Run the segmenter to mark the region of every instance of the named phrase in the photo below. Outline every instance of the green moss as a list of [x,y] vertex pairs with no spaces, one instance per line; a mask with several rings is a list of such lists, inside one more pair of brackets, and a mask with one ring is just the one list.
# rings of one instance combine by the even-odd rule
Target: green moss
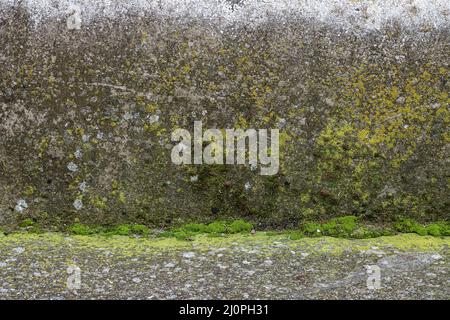
[[329,222],[322,225],[323,232],[322,230],[323,235],[335,236],[340,237],[347,237],[351,235],[355,231],[357,218],[354,216],[345,216],[330,220]]
[[396,230],[403,233],[415,233],[424,236],[424,235],[441,236],[450,236],[450,222],[439,222],[426,225],[422,225],[415,221],[411,219],[401,219],[395,226]]
[[34,225],[34,221],[32,219],[26,218],[28,219],[25,219],[19,223],[19,227],[23,228],[30,227]]
[[343,238],[354,238],[358,239],[371,238],[383,236],[391,236],[397,233],[415,233],[422,236],[430,235],[433,236],[450,236],[450,227],[448,222],[439,222],[427,225],[423,225],[411,219],[402,219],[393,226],[376,226],[366,225],[358,221],[357,217],[353,216],[345,216],[332,219],[325,223],[309,222],[305,223],[300,226],[300,232],[308,236],[318,237],[319,236],[327,236]]
[[[309,236],[323,236],[346,237],[350,237],[357,227],[357,218],[354,216],[346,216],[342,217],[336,218],[324,223],[320,224],[316,222],[308,222],[301,226],[301,231],[305,234]],[[366,235],[365,231],[363,234]]]
[[[305,237],[320,237],[325,236],[338,238],[361,239],[366,239],[387,236],[392,236],[398,233],[415,233],[421,236],[432,236],[437,237],[450,236],[450,224],[447,222],[440,222],[424,225],[410,219],[403,219],[393,225],[369,225],[364,223],[354,216],[344,216],[321,223],[311,221],[301,224],[299,230],[271,231],[264,232],[266,236],[283,236],[293,240],[299,239]],[[225,221],[216,221],[208,224],[196,223],[190,223],[158,233],[153,233],[153,236],[164,238],[174,238],[180,240],[193,240],[196,236],[203,235],[210,237],[227,237],[233,234],[245,234],[249,235],[254,226],[249,222],[240,219],[229,222]],[[138,236],[147,238],[152,235],[152,232],[147,226],[139,224],[124,224],[113,226],[91,226],[77,223],[67,229],[69,233],[77,235],[125,236]],[[31,219],[25,219],[22,225],[27,227],[27,232],[34,233],[44,232],[35,225]]]
[[68,230],[69,232],[77,235],[90,235],[96,233],[96,230],[93,228],[86,225],[80,224],[76,224],[68,228]]
[[169,231],[165,231],[159,234],[158,233],[158,237],[167,238],[174,238],[180,240],[192,240],[195,235],[200,234],[195,232],[190,232],[186,230],[180,229],[175,229],[177,230]]
[[304,224],[304,226],[300,229],[302,229],[301,231],[305,234],[309,236],[321,236],[322,228],[322,226],[318,223],[312,222],[308,222]]
[[[304,236],[302,232],[298,231],[290,231],[282,233],[282,234],[286,236],[287,236],[288,239],[293,240],[297,240],[303,238],[304,238]],[[278,235],[281,233],[276,234]]]
[[241,219],[237,220],[236,220],[231,223],[228,228],[229,233],[234,233],[249,232],[253,229],[253,225],[252,224]]
[[126,202],[126,197],[124,193],[125,192],[120,192],[119,195],[118,199],[120,203],[125,204]]
[[227,229],[226,223],[222,221],[216,221],[218,222],[213,222],[208,225],[207,228],[207,232],[210,233],[225,233]]
[[428,234],[435,236],[450,236],[450,224],[447,220],[447,222],[441,222],[429,224],[427,227]]
[[131,229],[129,225],[119,225],[111,231],[111,233],[119,235],[130,235],[131,231]]
[[131,225],[131,230],[133,234],[137,234],[139,235],[146,236],[150,234],[150,230],[147,226],[139,224],[134,224],[136,225]]
[[208,228],[207,227],[205,224],[190,223],[183,226],[183,230],[184,229],[191,232],[198,233],[206,233]]
[[416,225],[413,229],[412,231],[422,236],[424,236],[428,234],[427,230],[424,226],[418,225]]
[[374,238],[384,236],[390,236],[395,235],[396,231],[389,227],[362,226],[357,226],[355,230],[348,236],[351,238],[359,239],[363,239]]
[[25,195],[28,196],[32,196],[35,192],[35,188],[32,186],[28,186],[24,192]]
[[95,197],[90,200],[92,201],[90,201],[93,206],[99,209],[103,209],[101,210],[107,209],[107,198],[105,197],[102,198],[98,196]]
[[436,224],[432,224],[432,225],[427,226],[426,231],[427,229],[427,233],[433,236],[440,236],[442,235],[440,226]]
[[209,224],[208,225],[196,223],[192,223],[186,224],[178,228],[174,228],[168,231],[163,232],[158,235],[160,237],[173,237],[184,240],[188,240],[199,234],[206,234],[210,237],[219,237],[225,234],[229,234],[246,233],[250,232],[253,228],[252,224],[241,219],[229,223],[225,221],[216,221]]

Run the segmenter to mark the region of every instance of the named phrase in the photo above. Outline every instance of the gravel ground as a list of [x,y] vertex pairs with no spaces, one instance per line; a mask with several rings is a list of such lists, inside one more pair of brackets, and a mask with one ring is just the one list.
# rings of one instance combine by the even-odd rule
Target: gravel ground
[[[286,236],[270,236],[260,233],[253,235],[238,235],[219,238],[198,237],[191,241],[144,239],[123,237],[70,236],[50,233],[41,235],[29,234],[14,234],[0,237],[0,299],[339,299],[449,299],[449,238],[422,237],[410,234],[363,240],[348,240],[323,237],[291,240]],[[372,277],[379,278],[380,282],[372,282],[368,270],[373,270]]]

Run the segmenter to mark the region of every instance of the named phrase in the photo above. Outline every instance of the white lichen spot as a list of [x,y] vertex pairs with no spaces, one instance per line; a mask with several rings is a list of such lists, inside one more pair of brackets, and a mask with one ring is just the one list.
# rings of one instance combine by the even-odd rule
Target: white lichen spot
[[187,259],[195,257],[195,253],[193,252],[184,252],[182,256],[184,257],[182,258],[187,258]]
[[27,207],[28,209],[28,205],[27,202],[23,199],[19,199],[15,207],[15,211],[19,212],[23,212]]
[[326,98],[325,100],[325,104],[330,107],[334,107],[335,105],[334,99],[333,101],[331,98]]
[[22,247],[15,247],[17,248],[13,248],[12,251],[16,254],[21,254],[26,250]]
[[76,199],[73,204],[74,208],[77,210],[78,210],[82,209],[83,205],[82,200],[80,199]]
[[251,186],[250,182],[246,182],[244,186],[245,190],[248,191],[251,189],[252,185]]
[[198,181],[198,175],[194,175],[196,176],[191,176],[190,179],[191,182],[195,182]]
[[133,115],[129,112],[125,112],[124,116],[123,114],[123,118],[126,122],[127,121],[133,118]]
[[264,264],[268,266],[271,266],[273,263],[273,261],[269,259],[268,259],[264,261]]
[[135,283],[140,283],[141,282],[140,278],[136,277],[135,277],[131,280]]
[[86,192],[87,188],[87,183],[83,181],[83,182],[79,184],[79,190],[83,192]]
[[72,30],[80,30],[81,28],[81,8],[78,6],[73,4],[71,5],[70,5],[66,12],[71,15],[67,18],[66,24],[67,26],[67,29]]
[[439,103],[435,103],[431,104],[431,106],[432,109],[437,109],[441,107],[441,104]]
[[80,159],[81,159],[82,155],[82,151],[79,149],[77,149],[74,153],[75,158]]
[[83,135],[82,137],[82,141],[85,143],[89,142],[90,136],[91,135]]
[[98,132],[96,137],[98,140],[102,140],[104,136],[103,132]]
[[78,166],[75,163],[71,162],[67,165],[68,170],[72,172],[76,172],[78,170]]
[[159,115],[152,115],[147,119],[149,119],[149,123],[151,124],[155,123],[159,121]]

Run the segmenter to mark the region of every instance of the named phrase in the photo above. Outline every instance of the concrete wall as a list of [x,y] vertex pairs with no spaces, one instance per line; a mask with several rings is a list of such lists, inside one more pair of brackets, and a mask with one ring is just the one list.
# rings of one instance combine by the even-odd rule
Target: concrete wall
[[[28,217],[46,225],[62,226],[78,221],[86,223],[113,223],[132,221],[162,226],[189,220],[208,220],[235,217],[257,220],[267,226],[293,226],[303,219],[319,219],[348,214],[381,221],[404,217],[427,220],[449,218],[449,95],[450,9],[448,1],[319,1],[246,1],[233,5],[204,0],[172,1],[100,1],[0,0],[0,225],[14,225]],[[202,120],[205,128],[279,128],[281,135],[281,168],[276,176],[262,176],[248,167],[227,165],[175,166],[171,161],[171,132],[176,128],[192,129],[194,120]]]

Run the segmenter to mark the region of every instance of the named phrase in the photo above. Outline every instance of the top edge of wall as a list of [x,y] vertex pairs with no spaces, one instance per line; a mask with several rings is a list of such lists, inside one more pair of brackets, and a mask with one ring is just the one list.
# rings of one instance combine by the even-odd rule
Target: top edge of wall
[[79,11],[84,23],[89,23],[101,18],[113,19],[127,15],[142,16],[153,14],[164,17],[176,19],[182,23],[191,20],[201,20],[219,26],[245,25],[251,27],[257,26],[268,21],[275,21],[281,24],[291,22],[296,19],[305,19],[313,23],[318,23],[353,31],[377,31],[394,23],[408,29],[442,29],[450,27],[450,1],[446,0],[0,0],[0,19],[3,10],[16,7],[21,7],[26,9],[35,26],[50,20],[58,20],[66,18],[75,11]]

